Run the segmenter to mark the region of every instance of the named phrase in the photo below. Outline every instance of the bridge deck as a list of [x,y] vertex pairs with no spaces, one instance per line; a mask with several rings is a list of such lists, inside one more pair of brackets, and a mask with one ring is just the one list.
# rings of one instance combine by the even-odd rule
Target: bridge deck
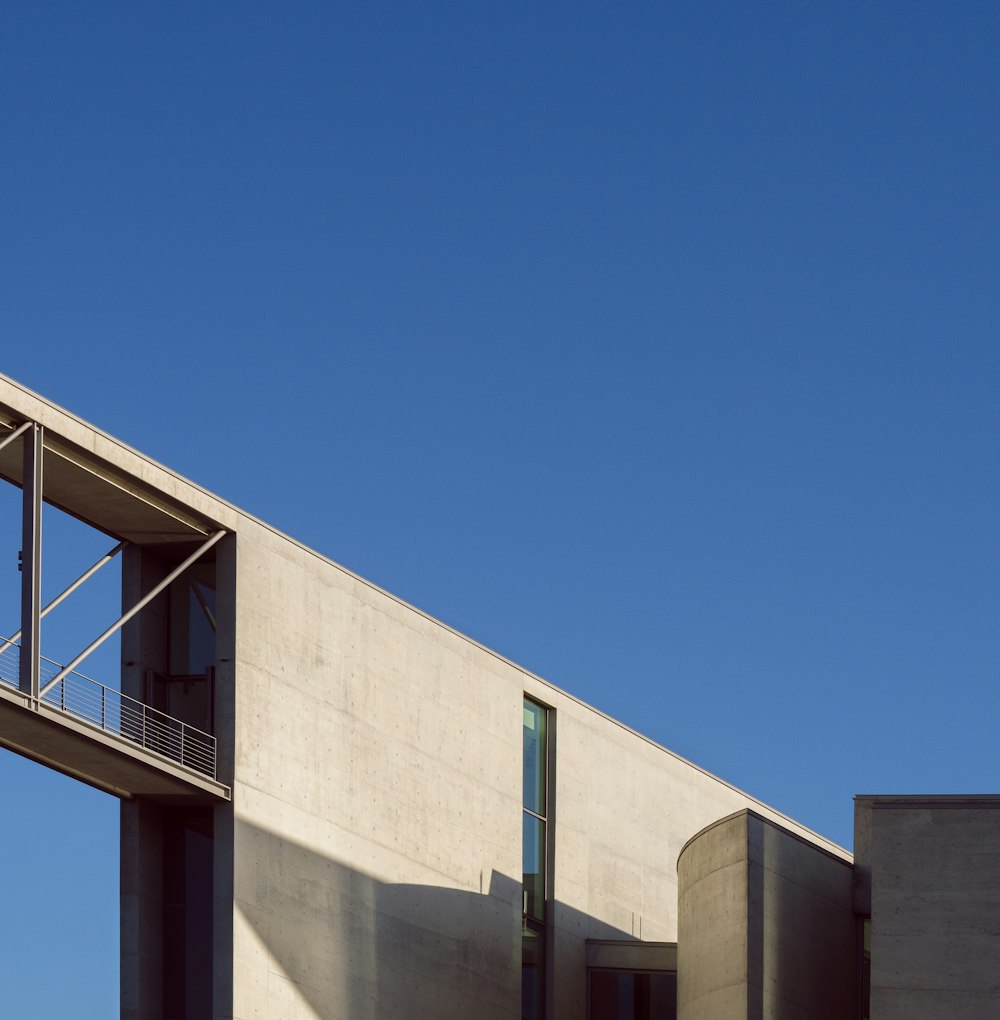
[[17,689],[17,668],[10,669],[14,646],[0,653],[0,745],[120,797],[145,796],[165,801],[211,801],[230,798],[230,790],[215,779],[215,738],[79,674],[68,674],[37,702]]

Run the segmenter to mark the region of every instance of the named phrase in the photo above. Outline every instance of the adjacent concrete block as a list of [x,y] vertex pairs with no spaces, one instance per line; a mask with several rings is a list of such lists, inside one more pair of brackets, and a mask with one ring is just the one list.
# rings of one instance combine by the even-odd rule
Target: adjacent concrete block
[[857,798],[856,812],[869,832],[858,863],[870,877],[871,927],[871,1007],[873,1020],[937,1020],[941,1017],[960,1017],[964,1020],[992,1020],[1000,1015],[1000,796],[875,796]]
[[838,1020],[852,1016],[856,1005],[855,974],[855,919],[851,908],[852,880],[850,863],[746,808],[707,827],[687,844],[679,857],[678,1016],[681,1020]]

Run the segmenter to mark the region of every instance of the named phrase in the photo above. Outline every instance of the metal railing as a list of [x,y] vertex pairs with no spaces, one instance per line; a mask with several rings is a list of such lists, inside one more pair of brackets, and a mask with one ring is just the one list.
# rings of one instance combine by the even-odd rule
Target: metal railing
[[19,675],[20,649],[15,643],[7,643],[0,651],[0,682],[15,688],[19,688]]
[[[77,672],[70,672],[53,685],[39,700],[48,707],[57,709],[211,778],[216,779],[216,741],[215,737]],[[0,651],[0,682],[17,690],[19,684],[19,646],[11,645]],[[64,667],[41,656],[41,687],[60,674]]]

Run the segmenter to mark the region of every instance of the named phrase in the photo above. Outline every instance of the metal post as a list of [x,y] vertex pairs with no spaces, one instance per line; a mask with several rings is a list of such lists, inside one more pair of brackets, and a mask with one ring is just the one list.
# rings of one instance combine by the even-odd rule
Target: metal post
[[21,642],[19,676],[19,690],[37,700],[39,696],[40,680],[41,564],[43,430],[41,425],[31,422],[25,431],[23,445],[22,518]]

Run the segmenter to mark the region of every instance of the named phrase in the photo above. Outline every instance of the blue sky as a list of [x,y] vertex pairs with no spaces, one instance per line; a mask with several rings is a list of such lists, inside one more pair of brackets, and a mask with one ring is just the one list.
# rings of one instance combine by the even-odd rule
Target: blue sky
[[[781,4],[11,4],[0,9],[1,370],[278,527],[847,846],[855,792],[996,791],[1000,488],[996,468],[1000,358],[997,5],[986,3]],[[3,893],[0,922],[53,947],[39,974],[72,957],[86,989],[66,1014],[58,981],[18,1016],[110,1016],[116,1000],[116,802],[2,755],[0,860],[46,878]],[[55,884],[71,863],[85,879]]]

